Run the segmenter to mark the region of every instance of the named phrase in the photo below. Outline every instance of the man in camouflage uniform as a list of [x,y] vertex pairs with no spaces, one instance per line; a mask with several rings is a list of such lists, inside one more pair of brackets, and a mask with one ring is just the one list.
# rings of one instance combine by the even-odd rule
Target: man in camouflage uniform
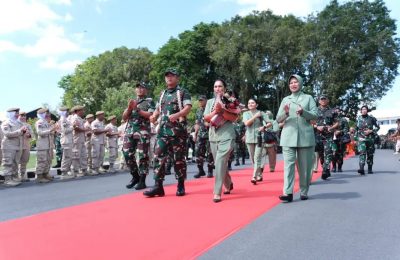
[[206,95],[200,95],[198,101],[199,99],[199,107],[196,113],[196,117],[194,137],[194,141],[196,145],[196,149],[197,153],[196,155],[197,159],[197,166],[199,170],[198,174],[194,175],[194,178],[199,178],[206,175],[206,174],[203,168],[203,163],[207,158],[208,166],[208,172],[207,177],[212,179],[213,175],[214,163],[212,154],[210,148],[208,137],[208,123],[205,122],[203,117],[204,111],[207,101]]
[[4,185],[9,187],[13,187],[22,184],[17,179],[13,179],[16,177],[17,173],[18,164],[21,156],[21,152],[23,143],[23,137],[28,130],[18,119],[19,113],[19,108],[11,108],[7,110],[7,115],[8,119],[1,124],[1,128],[3,135],[1,148],[2,152],[2,164],[3,168],[2,175],[5,178]]
[[343,136],[348,134],[349,130],[349,124],[345,118],[343,113],[339,108],[335,108],[335,112],[337,116],[338,124],[338,128],[335,130],[333,139],[335,144],[335,148],[337,148],[333,151],[332,166],[332,171],[335,172],[337,167],[338,172],[342,172],[343,159],[345,155],[346,150],[346,146],[347,145],[342,142]]
[[61,133],[57,131],[54,136],[55,153],[56,157],[56,164],[51,167],[54,168],[59,168],[61,167],[61,163],[63,155],[63,152],[61,142]]
[[107,141],[107,146],[109,153],[109,172],[112,173],[116,173],[115,162],[118,156],[118,141],[119,133],[117,125],[117,119],[115,115],[111,115],[113,116],[108,117],[109,124],[106,125],[105,129],[108,130],[107,135],[106,133]]
[[36,181],[40,183],[46,183],[53,180],[52,176],[50,176],[50,171],[53,153],[54,141],[53,136],[57,130],[56,125],[52,125],[47,121],[50,115],[47,108],[42,108],[37,111],[37,115],[39,119],[35,124],[37,136],[38,136],[37,143],[37,153],[36,176]]
[[162,92],[154,114],[150,117],[150,121],[155,122],[160,115],[160,126],[156,144],[155,155],[155,161],[154,174],[155,184],[153,188],[144,192],[144,195],[149,197],[160,196],[164,196],[163,182],[165,175],[165,165],[168,154],[174,154],[175,175],[178,180],[176,196],[185,196],[185,191],[184,182],[187,172],[185,157],[185,150],[187,138],[186,123],[186,117],[191,109],[191,98],[189,92],[178,85],[179,81],[179,73],[174,69],[169,69],[164,73],[167,89]]
[[34,133],[30,125],[26,121],[26,113],[24,112],[20,112],[19,116],[19,120],[27,129],[27,130],[23,137],[23,142],[20,161],[18,165],[18,178],[17,176],[18,181],[28,181],[27,172],[27,164],[29,161],[30,156],[31,140],[34,134]]
[[334,132],[338,125],[337,118],[334,110],[329,107],[329,100],[326,94],[321,94],[319,100],[319,104],[316,123],[314,126],[316,128],[318,137],[323,146],[318,149],[320,160],[323,170],[321,178],[325,181],[330,175],[330,167],[333,155],[333,150],[335,150],[335,144],[333,141],[333,136]]
[[368,166],[368,173],[371,174],[373,173],[372,169],[373,163],[373,157],[375,149],[375,138],[380,128],[375,117],[368,115],[368,110],[369,112],[368,106],[365,105],[361,107],[361,116],[358,116],[355,131],[356,131],[355,136],[355,140],[357,141],[357,145],[359,154],[359,165],[360,167],[358,171],[359,175],[365,175],[364,168],[366,161]]
[[235,138],[235,142],[234,153],[236,160],[235,166],[239,166],[240,164],[240,157],[242,160],[242,165],[246,164],[245,163],[246,151],[246,145],[243,139],[245,135],[246,129],[246,125],[245,127],[244,123],[240,120],[234,123],[235,133],[236,137]]
[[61,166],[61,179],[64,180],[73,178],[74,176],[69,175],[68,173],[71,169],[72,161],[73,136],[73,127],[71,122],[67,119],[68,113],[68,108],[64,107],[60,107],[58,113],[60,117],[58,123],[58,131],[60,135],[60,141],[61,147],[63,151],[62,153]]
[[[135,87],[136,99],[130,99],[128,105],[123,114],[123,118],[127,123],[124,134],[123,151],[126,163],[129,168],[132,179],[126,186],[128,189],[135,188],[136,190],[140,190],[146,188],[145,180],[149,170],[149,161],[150,137],[150,117],[153,113],[155,109],[155,103],[151,98],[147,98],[147,85],[143,83],[137,83]],[[139,165],[137,164],[136,153],[138,149],[138,159]]]
[[[85,133],[85,143],[87,158],[87,166],[89,170],[89,174],[92,175],[91,169],[93,168],[92,161],[92,144],[91,140],[92,136],[91,124],[94,120],[94,115],[92,114],[88,114],[85,118],[86,120],[84,124],[84,128],[88,130]],[[94,173],[95,176],[98,173]]]
[[105,168],[104,170],[103,166],[105,151],[105,136],[109,133],[110,129],[105,129],[104,120],[105,116],[104,111],[96,111],[96,118],[91,124],[92,135],[91,139],[92,147],[92,165],[91,174],[96,175],[99,173],[105,173]]
[[75,106],[73,110],[75,112],[71,119],[72,125],[74,129],[73,134],[72,164],[73,166],[73,176],[78,177],[83,176],[87,174],[87,157],[85,143],[85,136],[86,132],[91,130],[84,126],[85,122],[83,118],[85,111],[83,106]]

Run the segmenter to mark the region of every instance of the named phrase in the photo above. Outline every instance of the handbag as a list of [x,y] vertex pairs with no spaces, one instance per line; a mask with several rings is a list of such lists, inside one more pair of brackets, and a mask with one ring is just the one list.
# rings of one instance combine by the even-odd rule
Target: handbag
[[264,143],[265,143],[269,144],[274,143],[278,141],[276,134],[272,131],[267,131],[269,130],[265,131],[264,132],[264,137],[263,135]]

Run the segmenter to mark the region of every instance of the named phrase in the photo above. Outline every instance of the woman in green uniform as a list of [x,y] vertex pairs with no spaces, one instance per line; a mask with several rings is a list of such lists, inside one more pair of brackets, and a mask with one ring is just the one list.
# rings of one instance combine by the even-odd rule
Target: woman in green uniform
[[251,98],[248,102],[248,111],[244,112],[243,117],[243,121],[246,127],[245,140],[248,151],[254,168],[252,177],[251,182],[255,185],[258,181],[262,181],[263,177],[262,173],[263,163],[262,157],[263,151],[263,141],[258,138],[261,133],[268,127],[272,126],[268,117],[265,113],[257,109],[258,104],[255,99]]
[[226,90],[226,84],[222,79],[217,79],[214,84],[214,88],[215,98],[208,100],[204,112],[204,120],[210,124],[209,131],[209,139],[211,151],[212,152],[215,164],[215,181],[213,195],[214,193],[213,201],[217,203],[221,201],[222,186],[224,183],[225,189],[224,194],[229,194],[233,187],[232,181],[228,171],[228,163],[229,157],[233,149],[235,140],[235,132],[233,122],[237,119],[237,115],[240,113],[240,109],[232,110],[225,108],[221,101],[221,98],[224,94]]
[[279,123],[284,122],[280,142],[282,149],[284,161],[284,181],[283,194],[279,197],[282,201],[291,202],[293,199],[293,194],[295,175],[295,165],[297,160],[300,184],[301,200],[307,200],[308,196],[309,182],[311,177],[311,173],[313,165],[313,157],[315,142],[314,131],[310,121],[317,119],[317,109],[316,104],[312,96],[305,94],[301,91],[303,82],[302,78],[298,75],[292,75],[289,79],[289,86],[291,94],[283,99],[278,110],[277,119]]

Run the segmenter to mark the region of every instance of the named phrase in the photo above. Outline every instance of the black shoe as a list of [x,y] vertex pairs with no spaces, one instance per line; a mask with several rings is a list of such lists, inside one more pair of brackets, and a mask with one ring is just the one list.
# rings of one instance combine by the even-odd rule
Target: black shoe
[[162,185],[162,181],[157,181],[154,186],[149,190],[143,192],[143,195],[149,197],[153,197],[157,196],[161,197],[165,196],[165,193]]
[[327,180],[329,176],[327,170],[323,170],[321,177],[322,180]]
[[147,188],[147,187],[145,183],[146,175],[144,174],[142,175],[140,175],[140,179],[139,182],[133,187],[137,190],[141,190]]
[[223,193],[226,194],[230,194],[231,190],[233,190],[233,183],[231,183],[230,186],[229,190],[224,191]]
[[178,178],[178,183],[177,187],[176,196],[184,196],[185,194],[184,180],[185,179],[181,178],[179,180]]
[[242,165],[245,165],[245,159],[243,157],[242,161]]
[[193,176],[195,178],[199,178],[206,175],[205,171],[203,170],[204,169],[199,167],[199,173]]
[[139,179],[135,178],[132,178],[129,184],[126,185],[126,188],[131,189],[139,182]]
[[257,184],[257,180],[254,178],[252,178],[251,180],[251,184],[252,182],[255,186]]
[[336,172],[336,167],[333,167],[332,170],[332,172]]
[[300,199],[303,200],[308,200],[308,196],[306,195],[300,195]]
[[240,166],[240,164],[239,160],[236,160],[236,164],[235,162],[234,166]]
[[368,174],[373,174],[372,167],[372,165],[368,165]]
[[292,202],[293,198],[293,194],[291,194],[283,195],[285,194],[281,195],[280,194],[279,198],[281,201]]
[[208,170],[207,178],[213,178],[213,171],[214,167],[212,166],[210,167],[209,165]]
[[338,164],[338,172],[342,172],[342,164]]
[[213,202],[216,203],[222,202],[221,201],[221,197],[217,198],[213,198]]

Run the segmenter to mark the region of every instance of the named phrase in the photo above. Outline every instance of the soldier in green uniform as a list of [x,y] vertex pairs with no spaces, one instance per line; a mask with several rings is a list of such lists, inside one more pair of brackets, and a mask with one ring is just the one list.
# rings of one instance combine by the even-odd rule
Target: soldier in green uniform
[[333,151],[332,166],[332,171],[335,172],[337,168],[338,172],[342,172],[343,159],[345,155],[346,149],[346,143],[344,142],[344,138],[347,134],[348,137],[349,128],[349,124],[345,118],[344,117],[343,111],[340,110],[342,109],[337,108],[336,107],[335,112],[337,116],[338,124],[338,128],[335,130],[333,139],[335,144],[335,148],[337,148]]
[[[56,150],[55,156],[56,154],[56,164],[51,167],[53,168],[59,168],[61,167],[61,163],[63,154],[63,150],[61,144],[61,134],[58,130],[55,134],[54,138],[55,152]],[[60,172],[59,170],[58,172]]]
[[[138,82],[135,89],[136,95],[136,99],[130,99],[127,108],[123,114],[123,118],[127,123],[125,130],[123,144],[123,154],[125,158],[126,164],[129,168],[132,176],[131,182],[125,186],[129,189],[134,188],[138,190],[146,188],[145,180],[149,170],[149,161],[150,137],[150,117],[153,113],[155,108],[155,103],[151,98],[147,98],[147,85]],[[137,165],[136,158],[136,151],[138,148],[138,156],[139,166]]]
[[314,126],[316,129],[317,138],[321,144],[318,150],[320,160],[323,170],[321,178],[324,180],[331,176],[330,171],[330,167],[333,155],[333,150],[336,150],[336,146],[333,140],[334,132],[339,124],[337,120],[337,116],[334,110],[329,107],[329,100],[326,94],[322,94],[319,98],[319,104],[316,123]]
[[244,141],[244,137],[246,132],[246,127],[243,122],[239,118],[237,122],[234,123],[235,134],[236,134],[235,138],[234,155],[236,160],[235,165],[235,166],[239,166],[240,164],[240,158],[243,166],[245,164],[246,150],[246,145]]
[[203,114],[204,116],[204,111],[207,101],[206,95],[200,95],[198,100],[200,105],[196,113],[196,119],[195,128],[194,141],[196,144],[196,149],[197,165],[199,170],[198,174],[194,175],[195,178],[198,178],[206,175],[206,174],[203,168],[203,164],[206,159],[208,163],[208,172],[207,177],[212,178],[213,176],[214,163],[212,155],[208,138],[208,123],[204,121]]
[[192,106],[191,101],[191,96],[187,90],[179,86],[179,74],[176,69],[167,69],[164,75],[167,88],[162,92],[155,111],[149,120],[154,123],[160,116],[159,129],[156,142],[154,173],[155,184],[153,188],[143,193],[148,197],[161,196],[165,195],[163,187],[163,183],[165,174],[165,165],[168,154],[174,154],[174,163],[175,175],[178,180],[176,196],[181,196],[185,195],[184,181],[186,177],[187,172],[185,156],[186,142],[187,142],[186,117],[190,111]]
[[365,105],[361,107],[361,115],[357,118],[355,138],[357,142],[357,146],[359,154],[359,165],[360,167],[358,171],[359,175],[365,175],[364,168],[366,161],[368,166],[368,173],[371,174],[373,173],[372,169],[373,163],[373,157],[375,149],[374,143],[375,141],[375,137],[380,128],[375,117],[368,115],[368,110],[369,112],[368,106]]

